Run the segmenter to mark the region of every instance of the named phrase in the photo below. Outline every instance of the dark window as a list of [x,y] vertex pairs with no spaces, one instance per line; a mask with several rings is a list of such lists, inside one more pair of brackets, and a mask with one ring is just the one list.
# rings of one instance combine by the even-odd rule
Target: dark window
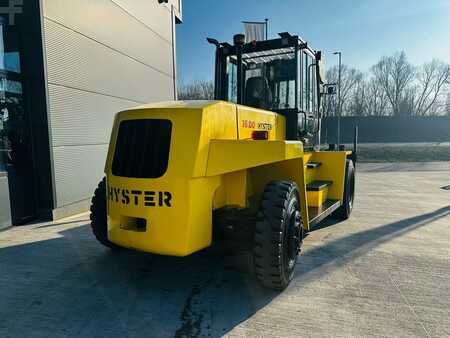
[[113,175],[122,177],[143,178],[158,178],[164,175],[167,169],[169,157],[172,128],[172,124],[169,120],[153,119],[142,119],[138,120],[129,120],[121,122],[117,138],[112,168]]
[[18,40],[19,42],[18,34],[14,27],[0,24],[0,171],[5,171],[8,165],[13,165],[25,167],[30,167],[31,154],[28,136],[22,91],[22,81],[21,77],[19,49]]
[[16,73],[21,73],[20,59],[19,50],[19,43],[18,32],[12,27],[8,27],[0,24],[0,70],[13,72]]

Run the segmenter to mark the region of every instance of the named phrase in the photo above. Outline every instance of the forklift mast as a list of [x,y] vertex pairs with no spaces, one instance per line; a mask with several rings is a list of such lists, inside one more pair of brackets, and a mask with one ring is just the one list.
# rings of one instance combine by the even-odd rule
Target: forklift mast
[[288,33],[280,33],[278,38],[270,40],[245,43],[245,35],[239,34],[234,36],[233,45],[226,43],[219,43],[216,39],[207,38],[208,42],[216,46],[215,75],[215,100],[221,100],[272,111],[283,115],[286,119],[286,140],[302,140],[306,149],[320,144],[321,114],[321,94],[324,84],[323,70],[321,66],[322,52],[311,49],[305,41],[298,36],[293,36]]

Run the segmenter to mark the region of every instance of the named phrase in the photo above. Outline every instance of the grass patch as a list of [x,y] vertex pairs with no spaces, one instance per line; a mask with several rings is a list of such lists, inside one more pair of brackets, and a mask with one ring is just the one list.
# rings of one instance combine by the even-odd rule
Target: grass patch
[[361,162],[373,162],[377,163],[388,162],[419,162],[450,161],[450,143],[410,143],[412,144],[403,143],[401,144],[360,144],[358,150],[358,160]]

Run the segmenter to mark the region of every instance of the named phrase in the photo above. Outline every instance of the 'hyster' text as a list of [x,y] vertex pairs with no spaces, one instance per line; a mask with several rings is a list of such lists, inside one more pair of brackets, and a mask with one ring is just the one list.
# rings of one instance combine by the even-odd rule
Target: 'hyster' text
[[172,207],[172,195],[170,192],[162,191],[151,191],[131,190],[113,187],[109,187],[108,192],[108,199],[113,202],[120,203],[126,205],[133,204],[136,206],[143,205],[146,207]]

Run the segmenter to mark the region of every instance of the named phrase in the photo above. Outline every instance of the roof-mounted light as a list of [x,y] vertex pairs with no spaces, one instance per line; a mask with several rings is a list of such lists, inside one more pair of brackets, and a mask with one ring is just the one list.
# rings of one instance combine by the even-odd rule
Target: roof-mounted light
[[233,41],[234,45],[239,46],[243,46],[245,43],[246,38],[244,34],[236,34],[235,36],[234,34]]

